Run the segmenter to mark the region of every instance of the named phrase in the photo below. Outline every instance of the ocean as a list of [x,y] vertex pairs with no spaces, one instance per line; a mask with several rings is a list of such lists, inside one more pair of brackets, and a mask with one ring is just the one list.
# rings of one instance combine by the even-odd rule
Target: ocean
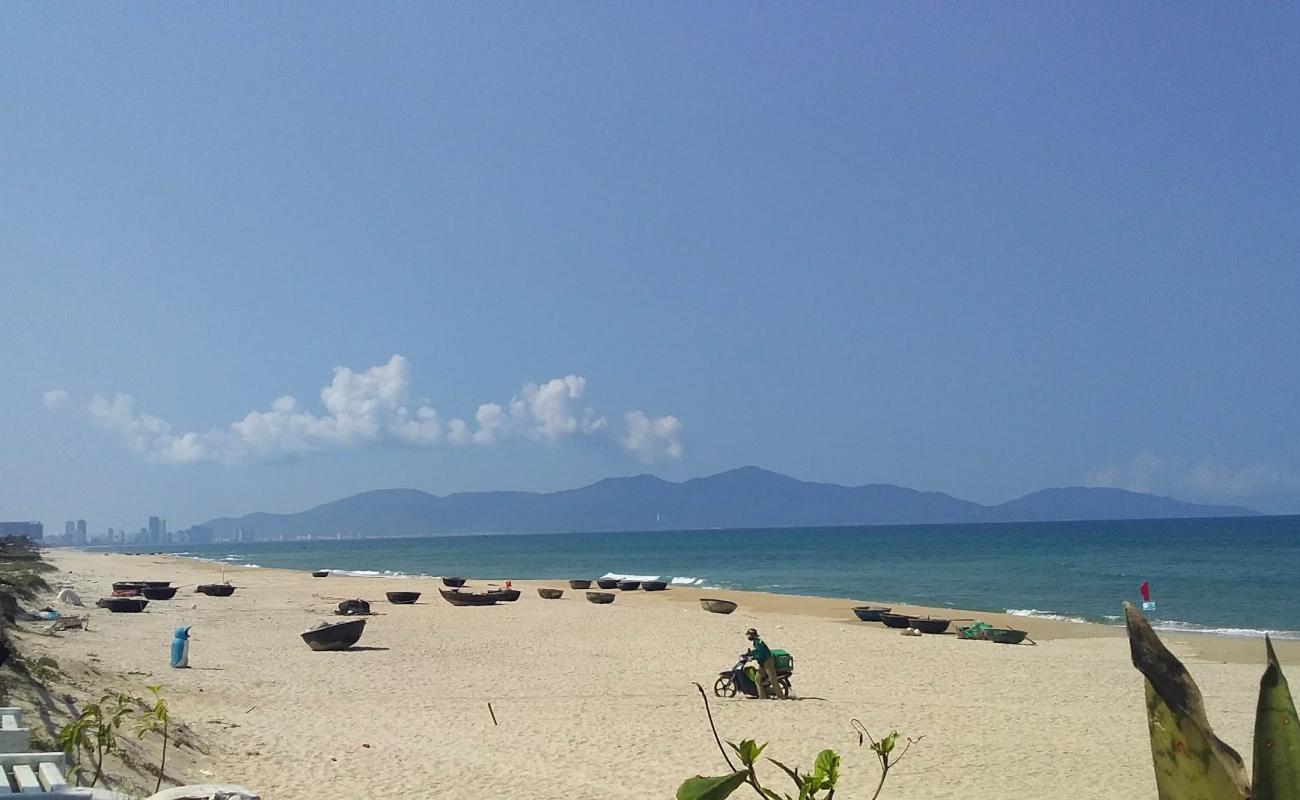
[[[306,570],[320,568],[374,576],[452,575],[501,579],[561,579],[627,575],[671,578],[675,584],[952,607],[1119,625],[1122,599],[1139,600],[1139,583],[1149,581],[1157,610],[1148,615],[1158,629],[1250,636],[1269,632],[1277,638],[1300,638],[1300,516],[1213,519],[902,526],[513,535],[227,543],[185,549],[181,555],[230,563]],[[123,553],[159,549],[122,547]]]

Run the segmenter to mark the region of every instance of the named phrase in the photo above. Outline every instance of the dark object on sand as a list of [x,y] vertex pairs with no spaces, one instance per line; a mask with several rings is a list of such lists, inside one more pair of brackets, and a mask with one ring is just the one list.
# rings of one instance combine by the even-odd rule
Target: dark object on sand
[[641,587],[643,590],[648,592],[653,591],[664,591],[667,587],[667,582],[661,581],[643,581]]
[[444,577],[441,579],[444,586],[454,588],[458,588],[463,587],[467,579],[458,577]]
[[883,612],[880,615],[880,620],[886,627],[898,629],[905,629],[909,627],[909,617],[906,615]]
[[339,603],[335,612],[338,615],[348,616],[359,615],[367,615],[371,613],[371,607],[369,603],[362,599],[349,599]]
[[211,584],[197,585],[196,592],[211,596],[220,597],[227,597],[233,595],[235,587],[227,582],[222,584]]
[[352,646],[360,639],[365,627],[366,619],[356,619],[331,623],[323,623],[316,628],[300,634],[302,638],[313,651],[331,651],[346,650]]
[[728,600],[709,598],[701,598],[700,603],[703,608],[711,613],[724,614],[729,614],[735,611],[737,607],[736,603]]
[[613,593],[590,591],[586,591],[586,598],[589,602],[597,604],[609,604],[614,602],[615,596]]
[[1022,630],[1006,628],[989,628],[984,631],[984,636],[990,641],[1006,644],[1019,644],[1027,638],[1027,632]]
[[98,600],[96,605],[101,608],[105,608],[115,613],[138,613],[143,611],[148,604],[148,600],[138,597],[106,597]]
[[569,580],[569,585],[571,589],[578,590],[585,590],[590,588],[592,581],[588,580]]
[[618,588],[623,591],[631,591],[638,590],[641,585],[640,581],[629,580],[618,581]]
[[493,589],[486,593],[496,596],[498,602],[513,602],[519,599],[521,595],[521,590],[509,589]]
[[165,586],[145,586],[140,592],[146,598],[150,600],[169,600],[173,598],[177,591],[177,587]]
[[444,588],[439,590],[442,597],[454,606],[484,606],[497,604],[499,598],[496,593],[474,593],[462,592],[457,589],[448,589]]
[[112,596],[117,597],[132,597],[139,596],[143,590],[143,587],[139,588],[134,588],[119,590],[115,590],[112,592]]
[[925,634],[940,634],[946,632],[952,622],[948,619],[925,617],[908,617],[908,626],[916,629]]
[[112,588],[114,592],[136,590],[142,589],[146,585],[145,582],[139,581],[119,581],[112,584]]
[[421,592],[397,591],[386,592],[386,596],[389,602],[393,604],[414,604],[421,597]]
[[598,579],[596,582],[599,588],[607,590],[617,588],[619,583],[618,579]]
[[563,590],[561,589],[539,587],[537,590],[540,597],[544,599],[560,599],[563,595]]
[[147,588],[163,588],[172,586],[170,581],[143,581],[143,586]]
[[328,577],[330,573],[328,570],[316,570],[311,573],[312,577],[320,578],[324,577]]
[[892,608],[886,607],[861,606],[853,608],[853,612],[860,621],[877,622],[881,621],[881,614],[890,612]]

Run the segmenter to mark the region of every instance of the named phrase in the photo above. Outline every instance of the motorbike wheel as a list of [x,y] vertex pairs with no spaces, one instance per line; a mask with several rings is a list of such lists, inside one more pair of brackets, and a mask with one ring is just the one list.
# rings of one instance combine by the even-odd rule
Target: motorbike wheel
[[788,698],[793,697],[789,678],[785,677],[781,677],[779,681],[785,697]]
[[718,678],[714,685],[714,692],[716,697],[733,697],[737,694],[737,689],[729,677],[723,676]]

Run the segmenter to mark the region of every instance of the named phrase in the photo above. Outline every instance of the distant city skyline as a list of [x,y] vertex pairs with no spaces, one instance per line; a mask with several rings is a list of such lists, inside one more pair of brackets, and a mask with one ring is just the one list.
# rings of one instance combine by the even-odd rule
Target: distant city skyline
[[1048,486],[1111,486],[1274,513],[1300,513],[1300,314],[1300,10],[1293,6],[1168,7],[1105,3],[1071,7],[759,6],[610,5],[575,13],[528,5],[346,7],[165,5],[137,10],[16,3],[0,8],[5,31],[0,250],[0,519],[43,521],[48,535],[86,518],[90,535],[159,515],[176,532],[211,518],[257,510],[289,512],[375,488],[551,491],[644,472],[678,481],[752,463],[802,479],[852,485],[889,483],[996,504]]

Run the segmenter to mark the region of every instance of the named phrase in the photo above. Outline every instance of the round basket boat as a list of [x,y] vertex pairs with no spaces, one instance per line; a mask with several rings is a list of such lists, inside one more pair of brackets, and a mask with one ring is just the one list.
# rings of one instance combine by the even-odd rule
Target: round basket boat
[[211,596],[222,597],[232,596],[236,588],[232,585],[227,583],[225,584],[210,584],[200,585],[196,587],[196,592]]
[[881,614],[890,612],[892,608],[886,607],[861,606],[853,608],[853,612],[859,620],[869,622],[879,622],[881,618]]
[[908,626],[916,629],[926,634],[940,634],[946,632],[951,624],[950,620],[946,619],[929,617],[908,617]]
[[598,579],[596,582],[599,588],[607,590],[617,588],[619,583],[618,579]]
[[497,589],[487,592],[497,597],[498,602],[513,602],[518,600],[521,595],[521,590],[513,589]]
[[455,588],[459,588],[464,586],[467,579],[458,577],[444,577],[441,579],[444,586]]
[[618,588],[622,591],[634,591],[640,589],[641,581],[629,580],[618,581]]
[[737,607],[737,603],[728,600],[709,598],[701,598],[700,603],[703,608],[711,613],[724,614],[730,614],[735,611]]
[[112,583],[112,589],[116,592],[143,589],[146,583],[142,581],[118,581]]
[[589,602],[597,604],[610,604],[614,602],[615,596],[613,593],[590,591],[586,591],[586,598]]
[[177,587],[165,586],[145,586],[139,591],[143,596],[150,600],[172,600],[177,592]]
[[316,628],[302,633],[301,637],[313,651],[332,651],[345,650],[356,644],[361,637],[366,623],[366,619],[354,619],[345,621],[330,623],[323,623]]
[[880,615],[880,620],[886,627],[898,629],[905,629],[909,627],[909,617],[905,615],[882,612]]
[[591,588],[592,581],[588,580],[569,580],[568,583],[571,589],[578,590],[585,590]]
[[667,582],[663,581],[659,581],[643,581],[641,586],[642,590],[649,592],[656,591],[664,591],[667,587]]
[[989,640],[997,643],[1010,644],[1020,644],[1027,636],[1027,632],[1022,630],[1006,628],[989,628],[984,631],[984,636]]
[[96,605],[101,608],[105,608],[114,613],[141,613],[148,604],[149,600],[139,597],[106,597],[98,600]]
[[319,578],[328,577],[330,574],[328,570],[316,570],[311,572],[311,576],[315,578]]
[[440,588],[439,592],[446,601],[455,606],[482,606],[495,605],[500,599],[496,593],[487,592],[479,593],[461,592],[457,589]]
[[390,591],[385,593],[387,600],[393,604],[413,604],[421,597],[421,592],[399,591]]
[[540,597],[544,599],[560,599],[563,595],[563,589],[538,587],[537,591]]

